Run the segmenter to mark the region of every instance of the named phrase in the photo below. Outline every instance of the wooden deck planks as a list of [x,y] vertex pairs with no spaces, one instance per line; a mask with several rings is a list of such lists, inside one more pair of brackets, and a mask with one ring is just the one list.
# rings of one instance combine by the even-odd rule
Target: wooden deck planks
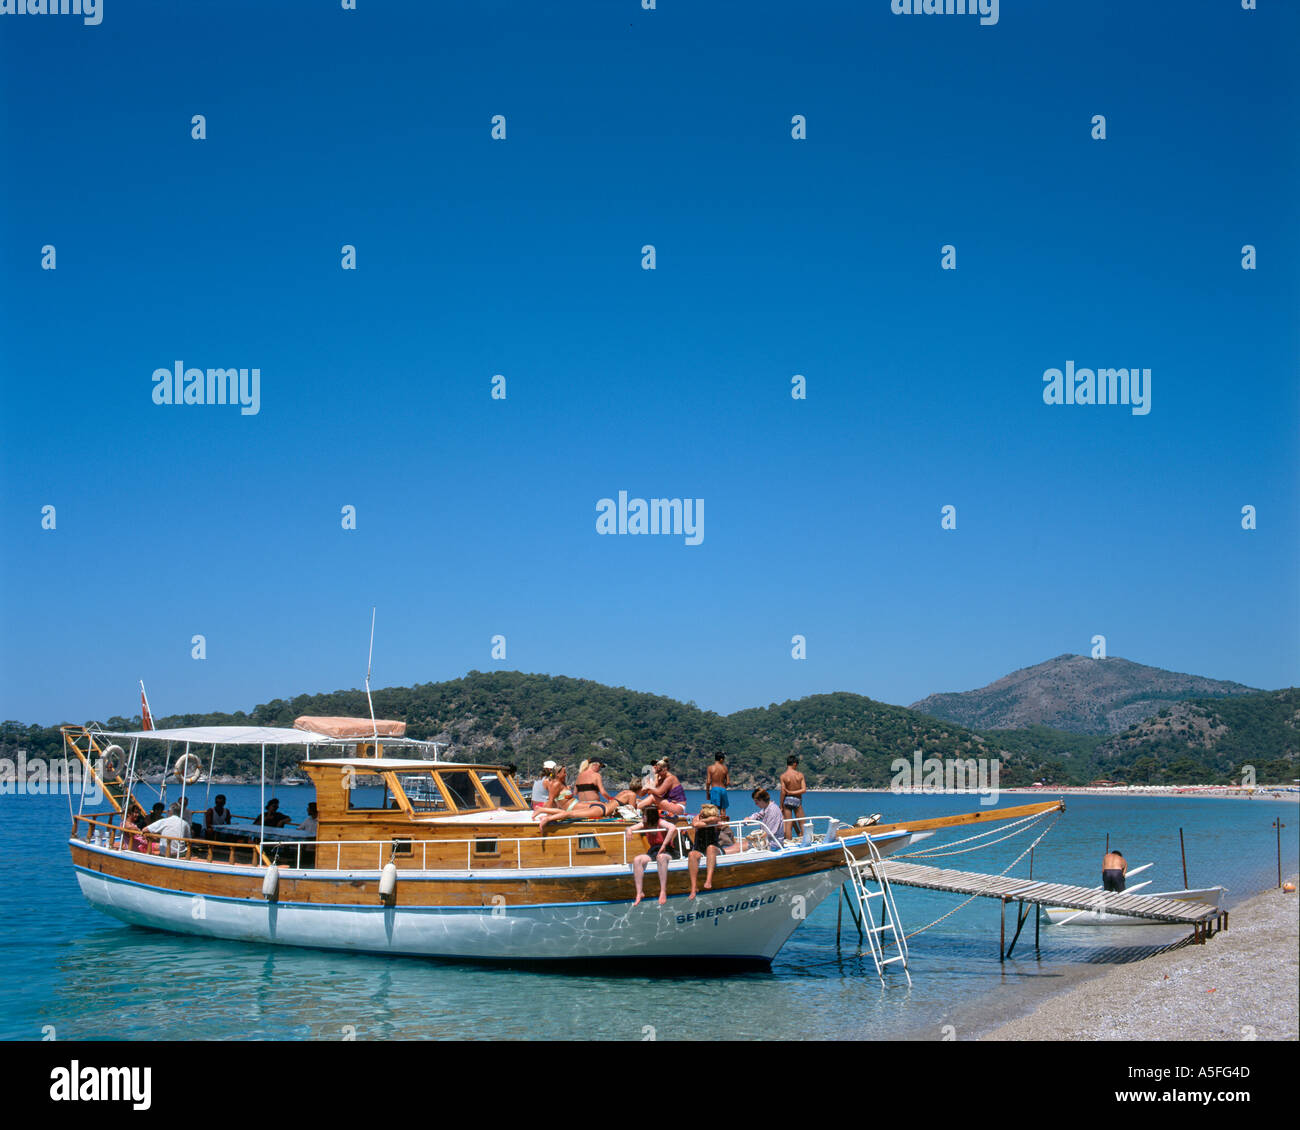
[[921,888],[1084,910],[1103,909],[1107,912],[1127,916],[1158,919],[1175,923],[1195,924],[1217,917],[1221,912],[1218,908],[1205,904],[1158,898],[1150,895],[1107,892],[1065,884],[952,870],[886,859],[881,866],[890,883]]

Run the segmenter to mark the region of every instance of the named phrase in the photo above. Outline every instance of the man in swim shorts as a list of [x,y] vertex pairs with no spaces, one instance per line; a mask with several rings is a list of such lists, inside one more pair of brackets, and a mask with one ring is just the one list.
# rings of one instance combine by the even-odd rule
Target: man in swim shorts
[[729,771],[725,763],[725,754],[719,751],[715,753],[715,762],[706,769],[706,790],[708,801],[719,809],[721,820],[724,824],[727,820],[729,777]]
[[1110,851],[1105,854],[1103,861],[1102,882],[1104,891],[1123,892],[1125,888],[1127,862],[1119,851]]
[[802,834],[803,804],[803,796],[807,788],[804,776],[797,769],[799,761],[797,756],[792,755],[787,758],[787,770],[780,776],[782,814],[787,817],[787,838]]

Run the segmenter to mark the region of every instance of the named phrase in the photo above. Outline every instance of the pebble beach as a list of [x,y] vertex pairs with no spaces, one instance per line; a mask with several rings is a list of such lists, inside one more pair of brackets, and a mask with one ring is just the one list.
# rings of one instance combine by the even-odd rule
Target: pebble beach
[[1125,1040],[1297,1040],[1300,1036],[1296,987],[1300,974],[1300,914],[1296,895],[1272,888],[1233,908],[1228,928],[1203,946],[1188,945],[1158,953],[1137,963],[1113,967],[1041,1003],[1032,1013],[1004,1024],[980,1036],[983,1040],[1072,1041]]

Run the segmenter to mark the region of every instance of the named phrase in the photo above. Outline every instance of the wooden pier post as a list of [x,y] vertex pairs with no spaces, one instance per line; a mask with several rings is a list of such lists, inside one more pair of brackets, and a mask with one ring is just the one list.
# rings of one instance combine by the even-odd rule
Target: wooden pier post
[[1184,890],[1188,889],[1187,871],[1186,864],[1185,847],[1183,830],[1180,826],[1179,832],[1180,838],[1180,849],[1182,864],[1182,868],[1184,883]]
[[1000,900],[1001,912],[1000,952],[1000,961],[1005,962],[1005,916],[1006,898],[1004,897]]

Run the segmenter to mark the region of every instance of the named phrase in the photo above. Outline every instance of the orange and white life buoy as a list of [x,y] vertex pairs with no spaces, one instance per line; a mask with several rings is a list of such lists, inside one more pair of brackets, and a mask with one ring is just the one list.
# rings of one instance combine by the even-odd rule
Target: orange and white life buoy
[[188,785],[196,782],[201,775],[202,771],[201,761],[193,754],[188,753],[181,756],[175,764],[173,772],[176,779]]
[[121,776],[125,757],[124,750],[118,744],[110,744],[101,753],[99,769],[101,777],[116,777]]

